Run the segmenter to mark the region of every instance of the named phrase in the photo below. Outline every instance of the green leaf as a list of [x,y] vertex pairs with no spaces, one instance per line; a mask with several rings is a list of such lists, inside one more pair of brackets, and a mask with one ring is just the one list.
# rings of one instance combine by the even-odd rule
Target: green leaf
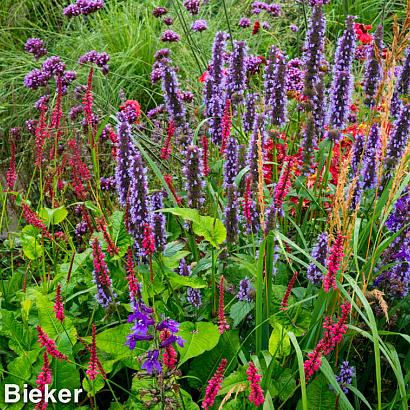
[[67,363],[69,362],[53,359],[52,369],[53,379],[53,387],[59,390],[65,388],[72,390],[80,386],[80,378],[79,371],[74,363]]
[[290,341],[289,337],[286,332],[285,327],[284,329],[280,323],[276,323],[273,325],[273,329],[269,339],[269,352],[274,356],[288,356],[290,353]]
[[42,209],[39,213],[39,215],[45,222],[48,227],[52,223],[52,225],[56,225],[62,222],[67,217],[68,213],[67,209],[63,206],[58,208],[52,209],[46,207]]
[[61,274],[62,273],[68,273],[70,270],[70,265],[71,267],[71,277],[72,276],[81,268],[86,264],[88,258],[92,251],[91,248],[87,248],[84,252],[76,254],[75,253],[74,260],[71,266],[71,263],[71,262],[64,263],[59,266]]
[[249,383],[247,379],[249,377],[246,373],[246,366],[241,366],[235,371],[226,376],[218,393],[218,396],[222,395],[226,395],[230,391],[235,390],[235,388],[248,387]]
[[92,381],[87,377],[83,378],[82,385],[85,391],[91,395],[92,397],[99,391],[104,387],[105,383],[103,377],[99,374],[96,379]]
[[195,324],[190,322],[183,322],[180,326],[178,334],[185,341],[184,348],[178,347],[180,354],[179,366],[181,365],[191,358],[201,355],[201,354],[214,348],[218,343],[220,336],[217,325],[207,322],[196,322]]
[[253,302],[239,301],[237,302],[231,306],[230,313],[230,317],[232,318],[234,327],[238,326],[241,321],[254,309],[255,305]]
[[199,236],[203,236],[205,240],[206,240],[212,244],[215,247],[224,242],[226,238],[226,229],[222,221],[217,218],[206,216],[201,216],[198,223],[194,222],[193,225],[193,232]]
[[224,225],[220,219],[207,216],[201,216],[197,209],[183,208],[167,208],[160,211],[163,212],[168,212],[181,217],[192,222],[192,228],[195,234],[202,237],[209,242],[215,247],[224,242],[226,238],[226,229]]
[[[331,391],[329,388],[329,384],[327,380],[323,375],[319,375],[319,377],[315,378],[307,387],[307,403],[308,409],[323,410],[335,409],[336,396],[335,392]],[[300,399],[297,406],[297,410],[302,409],[302,403]]]
[[167,272],[166,274],[169,279],[171,284],[173,288],[178,288],[184,286],[198,289],[207,287],[207,282],[202,279],[198,277],[188,276],[183,276],[179,275],[174,272]]
[[43,248],[41,244],[40,240],[34,237],[25,235],[22,235],[21,239],[22,247],[24,254],[28,259],[33,260],[40,258],[43,254]]
[[199,388],[207,383],[217,369],[223,357],[228,360],[228,367],[225,372],[228,376],[237,366],[237,355],[240,348],[239,331],[235,330],[231,330],[226,332],[220,336],[217,346],[210,351],[205,352],[191,361],[189,365],[189,371],[188,375],[191,376],[188,383],[194,388]]

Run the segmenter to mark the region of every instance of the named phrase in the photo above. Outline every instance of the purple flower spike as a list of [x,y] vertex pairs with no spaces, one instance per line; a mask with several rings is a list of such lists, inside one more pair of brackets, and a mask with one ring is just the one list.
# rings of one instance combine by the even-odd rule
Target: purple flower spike
[[99,53],[94,50],[92,50],[81,56],[79,60],[79,64],[83,64],[92,63],[96,64],[99,68],[101,68],[103,75],[107,75],[109,71],[109,67],[108,64],[110,57],[104,52]]
[[344,361],[340,367],[340,371],[339,375],[336,376],[336,379],[340,386],[344,392],[344,393],[348,393],[348,388],[346,387],[352,383],[352,381],[353,377],[355,373],[355,370],[353,366],[350,366],[348,361]]
[[233,104],[235,105],[243,99],[243,95],[246,85],[246,67],[247,47],[245,41],[234,41],[233,51],[230,58],[230,62],[229,66],[227,84],[227,90]]
[[103,8],[104,6],[104,0],[77,0],[75,4],[71,4],[64,9],[63,14],[67,17],[73,17],[81,15],[87,15],[92,13]]
[[378,89],[381,80],[382,74],[382,66],[379,60],[382,52],[383,46],[383,28],[380,24],[376,30],[374,36],[374,44],[369,53],[368,53],[364,76],[363,88],[367,96],[367,104],[371,106],[374,105],[374,98]]
[[237,240],[238,232],[238,216],[237,211],[238,207],[237,192],[236,186],[233,184],[226,186],[227,192],[227,201],[225,209],[224,222],[227,233],[226,242],[229,243],[233,243]]
[[[313,259],[326,268],[327,259],[328,255],[328,236],[326,232],[319,234],[317,242],[313,250],[311,255]],[[312,262],[309,265],[306,275],[309,281],[313,284],[318,285],[322,283],[323,273],[317,266],[317,265]]]
[[[152,212],[151,223],[153,228],[155,243],[155,249],[158,251],[163,251],[166,244],[166,237],[165,224],[166,222],[164,214],[160,212]],[[155,192],[151,197],[151,207],[152,211],[156,211],[163,208],[163,192]]]
[[37,60],[43,56],[47,54],[47,50],[45,47],[44,43],[41,39],[37,38],[29,38],[26,42],[24,48],[26,52],[33,54],[34,58]]
[[391,131],[387,147],[387,152],[384,165],[386,178],[390,178],[393,174],[395,169],[399,163],[403,155],[405,148],[408,143],[410,134],[410,104],[408,104],[403,107],[399,117],[395,123],[392,131]]
[[242,123],[243,127],[245,133],[248,133],[252,131],[256,116],[256,102],[258,98],[258,94],[254,93],[251,93],[246,96],[245,107],[246,108]]
[[239,287],[239,291],[236,296],[238,300],[242,301],[251,302],[254,296],[255,291],[249,279],[246,277],[240,281]]
[[380,145],[380,128],[378,124],[374,123],[371,127],[368,138],[363,158],[363,163],[361,173],[363,184],[363,189],[371,189],[376,187],[378,168]]
[[148,205],[147,201],[148,195],[148,185],[146,171],[140,154],[134,147],[130,161],[129,173],[128,174],[130,182],[129,189],[129,203],[130,225],[130,230],[135,240],[135,246],[141,257],[144,253],[144,249],[143,242],[145,225],[150,222]]
[[196,289],[189,287],[187,289],[187,300],[192,306],[196,308],[201,306],[202,304],[202,296],[200,290],[201,289]]
[[229,185],[233,184],[238,172],[238,145],[235,137],[231,136],[228,140],[225,152],[224,173],[224,186],[226,187]]
[[201,163],[200,158],[200,152],[197,146],[191,145],[186,148],[186,160],[184,169],[184,173],[186,181],[187,199],[189,208],[193,208],[200,209],[204,202],[204,192],[203,192],[205,184],[203,179],[203,175]]
[[303,58],[306,72],[305,76],[304,95],[310,97],[315,94],[315,86],[318,81],[318,73],[323,58],[324,46],[324,37],[326,24],[322,9],[320,5],[313,6],[312,15],[309,22],[304,49]]

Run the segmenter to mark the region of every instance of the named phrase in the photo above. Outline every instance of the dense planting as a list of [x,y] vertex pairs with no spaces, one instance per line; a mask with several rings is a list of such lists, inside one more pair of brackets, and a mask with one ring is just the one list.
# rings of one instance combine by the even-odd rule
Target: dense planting
[[[104,48],[77,54],[77,62],[48,52],[49,43],[40,37],[25,38],[24,51],[33,58],[19,87],[28,92],[28,118],[16,117],[7,131],[9,147],[2,183],[0,325],[2,408],[22,409],[25,403],[5,404],[4,387],[7,383],[41,390],[41,398],[34,408],[169,409],[407,409],[409,376],[410,196],[409,182],[410,80],[409,16],[373,26],[346,12],[338,38],[327,29],[328,16],[337,8],[325,0],[290,2],[250,2],[236,19],[234,11],[243,7],[224,2],[180,0],[147,7],[158,36],[143,83],[134,82],[135,95],[120,91],[118,107],[102,97],[101,89],[117,89],[121,78],[111,66],[112,58]],[[109,7],[101,0],[78,0],[60,7],[61,19],[87,26]],[[50,404],[43,399],[48,388],[83,389],[78,403]],[[279,26],[300,46],[289,55],[289,44],[274,34]],[[296,9],[304,13],[297,25],[289,17]],[[204,35],[217,26],[211,43]]]

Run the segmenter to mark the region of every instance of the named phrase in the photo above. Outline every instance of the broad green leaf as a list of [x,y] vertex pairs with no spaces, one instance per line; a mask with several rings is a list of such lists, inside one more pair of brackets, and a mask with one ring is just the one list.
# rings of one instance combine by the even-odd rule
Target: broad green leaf
[[253,310],[255,306],[254,302],[238,301],[231,306],[230,313],[230,317],[232,318],[234,327],[238,326],[241,321]]
[[173,288],[178,288],[184,286],[198,289],[207,287],[207,282],[202,279],[198,277],[190,276],[182,276],[177,274],[173,272],[167,272],[166,274],[169,279],[171,284]]
[[71,262],[64,263],[60,265],[60,272],[63,273],[68,273],[70,270],[70,265],[71,267],[71,273],[72,276],[81,268],[86,265],[87,259],[91,253],[92,252],[91,248],[87,248],[84,252],[76,254],[75,254],[72,266],[71,265]]
[[63,206],[53,210],[51,223],[54,225],[56,225],[60,223],[65,220],[68,214],[68,213],[67,209]]
[[273,324],[273,329],[269,339],[269,351],[272,355],[281,356],[288,356],[290,353],[290,340],[285,328],[283,328],[281,324],[277,323]]
[[99,374],[96,379],[92,381],[87,377],[84,378],[82,382],[82,386],[87,393],[91,393],[89,395],[93,396],[105,386],[105,382],[102,376]]
[[201,354],[214,348],[218,343],[220,336],[217,325],[207,322],[196,322],[195,324],[190,322],[183,322],[180,326],[178,334],[185,341],[184,348],[178,347],[180,354],[179,366],[181,365],[191,358],[201,355]]
[[235,390],[235,388],[245,387],[249,387],[249,381],[247,380],[248,376],[246,373],[246,366],[241,366],[235,371],[226,376],[223,381],[221,388],[218,393],[218,396],[222,395],[226,395],[230,391]]
[[183,208],[166,208],[159,211],[165,213],[170,213],[174,215],[182,217],[182,218],[190,221],[199,223],[200,217],[199,211],[197,209]]
[[[335,392],[329,389],[329,383],[323,375],[319,375],[319,377],[315,378],[307,387],[307,403],[308,409],[325,410],[334,409],[337,396],[336,396]],[[297,410],[302,409],[302,404],[300,399],[297,406]]]
[[53,359],[52,367],[53,381],[53,388],[60,389],[67,388],[72,391],[76,388],[80,388],[80,378],[79,371],[74,363],[70,363],[61,360]]
[[193,232],[199,236],[203,236],[205,240],[206,240],[212,244],[215,247],[224,242],[226,238],[226,229],[222,221],[217,218],[206,216],[201,216],[198,223],[194,222],[193,225]]
[[31,236],[23,235],[21,238],[22,247],[24,254],[28,259],[33,260],[40,258],[43,254],[43,248],[41,244],[41,240]]

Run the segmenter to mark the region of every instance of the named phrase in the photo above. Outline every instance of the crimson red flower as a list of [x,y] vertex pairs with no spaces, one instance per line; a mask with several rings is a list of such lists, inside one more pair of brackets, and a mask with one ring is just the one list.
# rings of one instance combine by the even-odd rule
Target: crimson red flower
[[198,79],[199,82],[203,83],[207,80],[209,73],[209,72],[207,69]]
[[61,294],[61,286],[60,282],[57,286],[56,293],[55,302],[53,308],[54,311],[58,320],[62,322],[64,320],[65,316],[64,310],[64,306]]
[[288,305],[288,300],[290,296],[292,288],[293,288],[295,282],[298,275],[298,274],[297,270],[293,275],[288,284],[288,286],[284,296],[281,302],[281,307],[282,310],[286,310]]
[[140,105],[137,100],[126,100],[125,103],[120,106],[120,109],[121,111],[131,109],[133,110],[137,119],[139,118],[141,114],[141,110]]
[[224,309],[224,276],[222,275],[220,279],[219,290],[219,298],[218,319],[218,329],[220,334],[223,334],[225,331],[229,330],[230,327],[226,320]]
[[37,326],[36,329],[38,333],[38,341],[42,347],[45,347],[48,354],[53,357],[59,359],[67,360],[67,356],[59,351],[56,346],[55,341],[51,339],[45,331],[39,326]]
[[23,216],[24,218],[27,222],[40,230],[43,236],[51,240],[52,236],[48,231],[46,227],[39,217],[35,211],[31,210],[27,203],[23,203],[22,206],[23,212]]
[[356,37],[361,43],[366,44],[371,44],[373,40],[373,36],[367,32],[370,31],[372,27],[371,25],[365,25],[361,23],[355,23],[354,25],[354,29],[356,36]]
[[254,25],[253,26],[252,35],[256,35],[259,32],[260,28],[260,23],[259,21],[255,21]]
[[99,227],[103,234],[104,239],[107,245],[107,250],[108,252],[111,256],[118,255],[119,251],[119,249],[116,245],[107,230],[105,218],[99,218],[98,223]]
[[92,329],[92,341],[90,349],[90,358],[88,367],[85,373],[89,376],[90,380],[95,380],[99,372],[98,359],[96,349],[96,327],[94,323],[93,322]]
[[328,271],[326,275],[323,280],[323,285],[325,292],[329,292],[330,288],[337,289],[336,278],[337,273],[340,268],[340,264],[343,258],[344,236],[339,233],[338,234],[335,241],[330,251],[330,255],[327,263],[328,267]]
[[232,123],[231,102],[229,98],[227,98],[225,104],[225,106],[222,121],[222,140],[221,145],[220,152],[222,155],[225,151],[227,141],[231,133]]
[[144,226],[144,237],[142,241],[142,243],[145,253],[145,255],[151,255],[154,253],[155,249],[155,241],[154,236],[152,232],[151,226],[147,223]]
[[49,361],[47,352],[43,352],[43,365],[39,374],[36,380],[36,384],[41,393],[41,402],[37,403],[34,409],[37,410],[45,410],[49,404],[44,401],[42,397],[45,391],[45,386],[51,384],[52,380],[52,375]]
[[167,128],[167,136],[164,143],[163,147],[161,149],[160,157],[165,160],[168,159],[168,158],[171,153],[172,148],[171,145],[172,138],[174,135],[176,130],[175,125],[173,120],[170,120],[170,121]]

